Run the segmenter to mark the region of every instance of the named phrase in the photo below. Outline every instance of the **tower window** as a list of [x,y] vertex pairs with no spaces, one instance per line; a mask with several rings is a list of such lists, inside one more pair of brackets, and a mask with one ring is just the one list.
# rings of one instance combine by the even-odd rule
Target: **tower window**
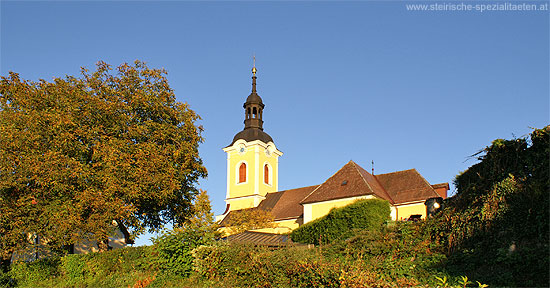
[[239,166],[239,183],[247,182],[246,181],[246,165],[247,164],[243,163]]
[[270,184],[269,166],[266,163],[264,166],[264,183],[266,184]]
[[253,107],[253,118],[257,118],[257,111],[256,107]]

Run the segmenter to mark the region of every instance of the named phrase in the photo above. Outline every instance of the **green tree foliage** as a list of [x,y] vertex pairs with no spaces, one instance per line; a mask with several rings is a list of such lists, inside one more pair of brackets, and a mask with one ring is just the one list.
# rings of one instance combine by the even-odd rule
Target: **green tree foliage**
[[214,240],[220,236],[217,231],[218,227],[214,220],[209,198],[205,191],[201,191],[193,205],[193,216],[187,221],[181,225],[176,226],[173,230],[169,230],[164,233],[153,241],[158,257],[159,266],[164,271],[174,275],[187,277],[192,272],[193,266],[193,259],[192,250],[202,245],[212,244]]
[[456,177],[457,195],[447,201],[445,210],[436,217],[425,223],[433,238],[438,240],[449,255],[449,269],[486,283],[501,286],[548,286],[550,266],[548,260],[549,240],[549,208],[550,126],[532,131],[530,138],[524,138],[509,140],[498,139],[478,154],[479,162]]
[[241,233],[246,231],[259,229],[266,228],[274,228],[278,226],[274,222],[274,217],[270,211],[268,211],[256,208],[251,208],[249,209],[245,209],[233,211],[227,216],[228,218],[225,225],[227,228],[225,231],[225,236]]
[[185,104],[178,102],[166,79],[164,70],[150,69],[142,62],[137,61],[132,65],[124,64],[113,70],[107,63],[99,62],[94,73],[82,68],[80,77],[68,76],[48,82],[44,80],[34,82],[21,79],[18,74],[12,72],[0,80],[0,249],[3,260],[8,259],[14,251],[24,247],[28,233],[35,233],[45,239],[52,248],[75,243],[85,238],[105,240],[113,230],[112,220],[126,226],[134,236],[145,231],[158,229],[170,221],[183,222],[191,213],[191,202],[198,191],[195,186],[199,178],[207,175],[198,154],[198,145],[202,142],[201,127],[194,123],[200,117]]
[[359,200],[351,204],[344,207],[331,210],[326,216],[305,224],[294,230],[291,234],[292,240],[297,242],[315,244],[319,244],[330,243],[335,240],[351,236],[357,229],[372,230],[378,230],[382,228],[382,224],[390,219],[390,205],[386,200],[376,199],[368,199],[366,200]]

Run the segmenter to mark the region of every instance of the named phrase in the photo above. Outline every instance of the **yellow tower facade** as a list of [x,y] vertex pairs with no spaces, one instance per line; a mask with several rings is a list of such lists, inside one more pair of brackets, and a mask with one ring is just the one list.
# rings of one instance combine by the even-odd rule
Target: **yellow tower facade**
[[233,210],[238,210],[248,208],[257,207],[264,198],[267,193],[278,191],[278,159],[283,153],[277,149],[272,138],[267,133],[263,131],[263,110],[265,106],[262,100],[256,90],[256,68],[251,69],[253,73],[252,82],[252,91],[243,106],[245,112],[244,129],[236,134],[231,144],[223,149],[227,154],[227,174],[226,209],[225,214]]

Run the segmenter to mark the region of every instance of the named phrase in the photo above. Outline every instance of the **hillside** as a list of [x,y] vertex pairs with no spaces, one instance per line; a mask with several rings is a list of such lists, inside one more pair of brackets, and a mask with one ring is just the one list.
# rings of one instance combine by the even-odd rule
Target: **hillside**
[[[548,246],[550,126],[533,131],[529,138],[506,140],[498,139],[477,155],[479,162],[456,177],[457,194],[445,201],[443,210],[432,218],[421,222],[394,222],[382,220],[368,229],[355,229],[331,238],[312,248],[291,246],[274,249],[213,240],[212,223],[197,221],[200,225],[181,227],[168,232],[149,247],[132,247],[101,253],[59,256],[28,263],[13,263],[10,271],[0,275],[0,285],[8,287],[311,287],[484,287],[488,286],[547,287],[549,283]],[[316,222],[315,231],[332,224],[328,219],[337,219],[339,228],[348,227],[345,219],[357,219],[343,215],[349,213],[363,213],[361,209],[343,207],[333,211],[333,216]],[[305,237],[305,242],[316,240]]]

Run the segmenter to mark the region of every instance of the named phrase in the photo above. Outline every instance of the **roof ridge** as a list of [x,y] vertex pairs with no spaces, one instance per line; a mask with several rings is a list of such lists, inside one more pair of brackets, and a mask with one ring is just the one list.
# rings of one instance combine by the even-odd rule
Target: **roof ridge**
[[283,192],[293,190],[308,188],[316,186],[318,186],[321,184],[315,184],[317,185],[312,185],[306,186],[295,188],[283,190],[282,190],[278,192]]
[[371,191],[374,194],[376,194],[372,188],[369,184],[367,180],[363,177],[362,173],[359,171],[358,166],[361,167],[354,162],[353,163],[357,172],[363,180],[367,186]]
[[301,204],[308,198],[317,190],[330,179],[339,172],[351,162],[353,163],[353,161],[351,160],[343,166],[337,171],[334,173],[324,181],[324,182],[320,184],[311,192],[305,197],[301,200],[298,202]]
[[384,187],[378,180],[375,176],[375,175],[370,174],[370,173],[360,166],[358,164],[354,163],[357,171],[363,180],[367,185],[371,191],[372,193],[376,195],[375,191],[372,188],[359,169],[359,168],[363,169],[366,173],[371,175],[377,182],[382,189],[383,191],[390,200],[390,202],[395,202],[391,196],[389,194]]
[[403,170],[391,172],[388,173],[378,174],[378,176],[385,175],[400,173],[413,170],[416,171],[415,167],[410,169]]
[[409,188],[411,189],[399,190],[396,191],[400,192],[406,192],[414,190],[418,190],[418,188]]
[[428,181],[414,168],[413,167],[414,172],[418,174],[421,178],[428,186],[432,191],[432,192],[438,196],[439,196],[439,195]]
[[293,190],[303,189],[312,187],[316,186],[320,186],[320,184],[316,184],[318,185],[312,185],[301,187],[289,189],[277,191],[269,192],[266,194],[271,194],[282,193]]
[[[394,204],[396,203],[396,202],[387,191],[386,189],[379,180],[376,176],[377,175],[372,175],[373,177],[377,182],[386,194],[391,201],[393,205]],[[368,174],[368,171],[367,172]]]

